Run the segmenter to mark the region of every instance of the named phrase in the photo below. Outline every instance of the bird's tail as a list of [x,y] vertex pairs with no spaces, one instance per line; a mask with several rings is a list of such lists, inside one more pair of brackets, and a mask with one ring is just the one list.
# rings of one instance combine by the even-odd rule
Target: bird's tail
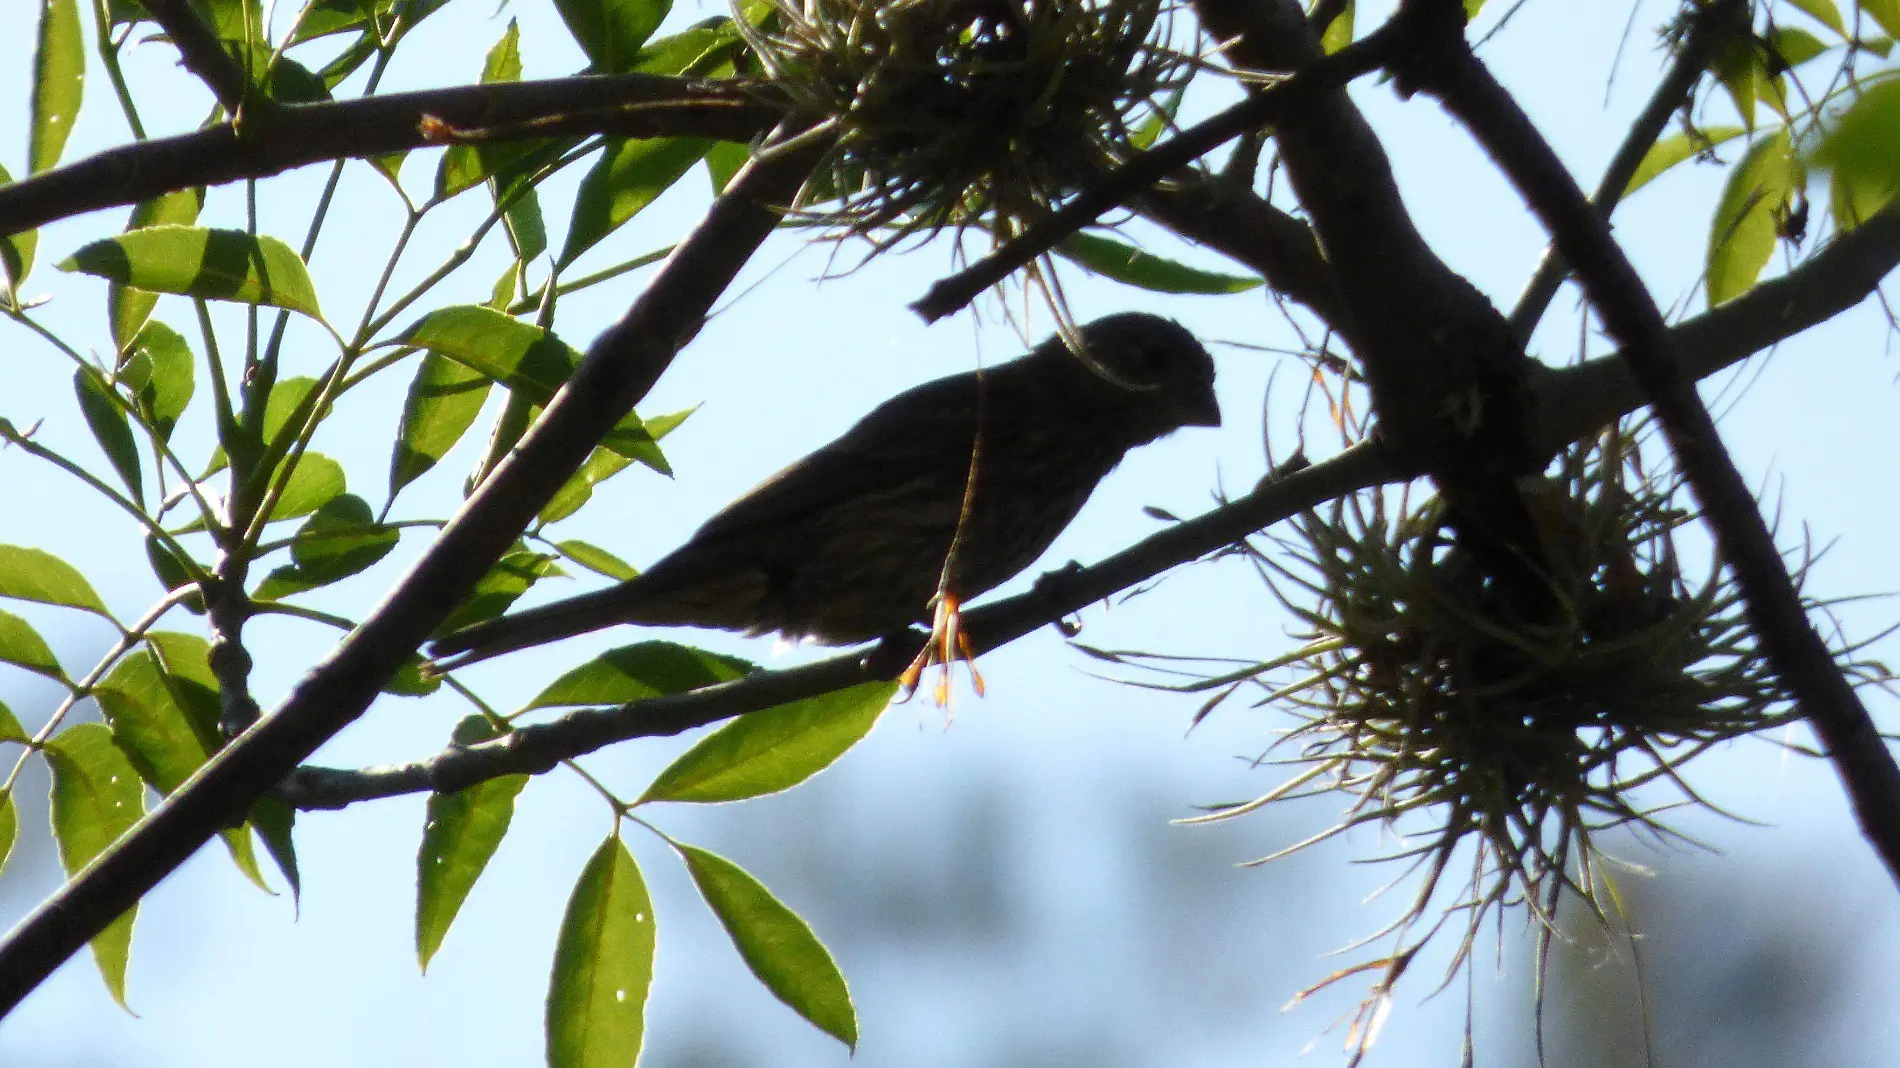
[[430,642],[429,653],[437,670],[449,670],[509,652],[562,639],[625,621],[627,591],[624,586],[614,586],[478,623],[443,636]]

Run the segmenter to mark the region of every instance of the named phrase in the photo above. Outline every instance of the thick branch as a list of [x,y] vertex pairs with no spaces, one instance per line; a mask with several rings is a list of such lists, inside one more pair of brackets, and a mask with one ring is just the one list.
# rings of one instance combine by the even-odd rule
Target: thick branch
[[631,74],[464,86],[329,103],[282,106],[246,120],[242,137],[229,122],[186,135],[121,146],[0,188],[0,236],[22,232],[81,212],[134,204],[171,191],[268,176],[308,164],[410,150],[432,144],[422,131],[424,117],[439,119],[453,129],[493,131],[497,139],[603,134],[631,137],[692,136],[745,142],[770,129],[783,113],[763,92],[736,82]]
[[1309,225],[1249,190],[1232,188],[1219,180],[1180,176],[1175,183],[1150,189],[1130,199],[1131,207],[1182,237],[1216,251],[1260,273],[1271,288],[1301,303],[1347,338],[1350,334],[1332,274]]
[[[1695,9],[1691,16],[1692,22],[1672,65],[1632,125],[1604,173],[1592,201],[1603,218],[1609,218],[1624,195],[1632,177],[1665,128],[1671,117],[1684,106],[1694,87],[1727,42],[1738,32],[1747,29],[1747,4],[1742,0],[1724,0]],[[1521,341],[1528,341],[1569,271],[1554,245],[1546,250],[1510,317],[1511,327]]]
[[804,180],[815,157],[808,149],[746,166],[624,316],[597,339],[570,380],[514,453],[492,473],[382,604],[294,689],[286,702],[221,752],[19,924],[0,945],[0,1014],[8,1012],[52,971],[223,828],[237,820],[323,743],[359,716],[426,637],[441,624],[613,426],[631,410],[702,323],[712,303],[780,221],[782,208]]
[[[756,673],[730,683],[605,710],[581,710],[482,745],[449,749],[424,760],[356,771],[302,767],[282,786],[281,795],[301,809],[330,809],[365,800],[428,790],[454,790],[501,775],[544,771],[557,759],[579,756],[624,739],[663,736],[890,674],[893,655],[900,668],[910,653],[900,647],[865,658],[853,653],[793,669]],[[1390,468],[1374,450],[1363,446],[1295,474],[1194,519],[1174,525],[1079,573],[1059,573],[1051,586],[971,611],[967,616],[983,649],[994,648],[1104,598],[1333,497],[1412,475]],[[1900,204],[1895,204],[1786,275],[1670,330],[1672,341],[1696,375],[1712,374],[1864,301],[1885,275],[1900,265]],[[1554,452],[1646,404],[1620,354],[1537,376],[1538,409],[1553,417],[1537,437]]]
[[225,50],[222,43],[191,7],[188,0],[147,0],[143,6],[181,54],[182,63],[189,71],[203,81],[227,112],[236,113],[246,97],[247,80],[243,71]]
[[1864,832],[1896,880],[1900,882],[1900,770],[1851,684],[1836,667],[1824,641],[1809,621],[1796,586],[1747,485],[1721,443],[1716,427],[1680,360],[1658,307],[1598,213],[1521,109],[1470,50],[1463,34],[1464,16],[1460,0],[1407,0],[1408,6],[1437,14],[1442,31],[1408,74],[1466,126],[1509,177],[1551,233],[1556,246],[1573,267],[1585,291],[1653,409],[1746,600],[1752,624],[1784,686],[1791,691],[1836,764]]

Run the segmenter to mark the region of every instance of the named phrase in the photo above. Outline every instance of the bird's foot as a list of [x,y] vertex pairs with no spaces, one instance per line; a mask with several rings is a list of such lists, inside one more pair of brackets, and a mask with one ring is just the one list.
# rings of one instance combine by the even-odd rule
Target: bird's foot
[[975,653],[967,634],[961,627],[960,599],[945,590],[937,598],[931,633],[922,649],[899,677],[900,701],[907,700],[914,695],[924,674],[933,666],[942,668],[934,692],[935,703],[939,708],[948,707],[951,691],[951,677],[954,664],[961,661],[968,667],[974,691],[980,696],[985,695],[985,683],[975,664]]

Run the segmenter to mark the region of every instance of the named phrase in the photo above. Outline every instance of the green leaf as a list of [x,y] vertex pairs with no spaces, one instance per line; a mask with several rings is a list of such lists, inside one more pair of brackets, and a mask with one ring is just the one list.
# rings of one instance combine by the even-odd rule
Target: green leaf
[[346,488],[346,478],[342,465],[321,453],[306,451],[291,474],[284,490],[271,514],[272,521],[296,518],[311,514],[344,492]]
[[[133,344],[157,303],[157,294],[113,282],[108,288],[108,316],[116,349],[123,353]],[[126,230],[141,229],[157,225],[190,225],[196,222],[205,194],[201,187],[167,193],[141,203],[135,207],[126,226]]]
[[419,697],[431,695],[442,687],[442,679],[431,670],[427,670],[427,662],[419,656],[411,656],[395,673],[383,688],[383,692],[399,696]]
[[553,563],[555,556],[525,550],[518,541],[515,549],[502,557],[479,581],[468,599],[452,613],[434,633],[439,636],[500,615],[531,586],[542,578],[562,573]]
[[1860,9],[1877,22],[1883,31],[1890,37],[1900,37],[1900,0],[1860,0]]
[[424,316],[397,339],[399,343],[422,348],[457,362],[503,384],[537,404],[545,405],[566,381],[581,355],[550,332],[482,305],[461,305],[437,309]]
[[749,968],[768,990],[807,1020],[854,1050],[858,1035],[857,1019],[845,979],[826,948],[802,918],[778,900],[763,884],[730,860],[683,843],[675,843],[700,894],[726,931]]
[[750,145],[736,142],[716,142],[707,152],[704,158],[713,193],[717,195],[723,194],[727,185],[742,167],[751,159]]
[[425,353],[405,400],[398,436],[391,458],[390,497],[436,465],[459,441],[478,416],[491,389],[491,380],[484,374],[436,352]]
[[1846,26],[1834,0],[1788,0],[1789,4],[1825,25],[1843,38],[1847,36]]
[[638,570],[607,551],[584,541],[572,539],[557,542],[553,545],[561,555],[579,566],[617,581],[626,581],[638,576]]
[[3,872],[12,847],[17,839],[18,821],[17,808],[10,791],[0,793],[0,872]]
[[643,210],[703,158],[714,142],[695,138],[670,138],[662,139],[616,139],[608,141],[604,153],[580,183],[565,245],[558,261],[560,268],[574,262],[579,256]]
[[1799,183],[1789,136],[1784,128],[1756,142],[1733,169],[1715,211],[1710,235],[1707,269],[1708,300],[1712,308],[1751,289],[1772,254],[1777,239],[1776,216]]
[[1331,54],[1344,48],[1353,42],[1355,30],[1356,0],[1348,0],[1339,15],[1328,25],[1321,37],[1321,44],[1325,54]]
[[137,444],[128,421],[110,387],[97,370],[88,365],[77,368],[74,375],[74,389],[81,413],[98,444],[134,501],[142,503],[142,480],[140,459]]
[[1795,27],[1777,27],[1768,38],[1768,46],[1787,68],[1791,69],[1827,52],[1830,47],[1811,33]]
[[[143,784],[123,753],[113,743],[109,730],[101,724],[79,724],[48,740],[45,752],[52,773],[51,818],[54,836],[64,871],[71,877],[129,829],[143,813]],[[125,975],[137,905],[133,906],[92,939],[91,948],[99,971],[115,1001],[125,1008]]]
[[0,596],[80,609],[108,619],[113,618],[97,594],[80,572],[53,554],[37,549],[0,544]]
[[[500,776],[450,794],[432,793],[428,801],[424,832],[418,856],[418,884],[416,938],[419,965],[425,972],[466,897],[492,857],[510,826],[516,797],[530,778],[525,774]],[[453,744],[467,746],[498,736],[498,732],[483,716],[471,715],[456,726]]]
[[48,646],[26,620],[0,610],[0,662],[11,663],[30,671],[64,682],[67,677]]
[[58,265],[61,270],[90,274],[145,290],[282,308],[322,320],[315,291],[303,261],[290,247],[274,237],[248,234],[238,230],[162,225],[127,232],[86,245]]
[[181,632],[155,631],[147,634],[146,641],[165,673],[164,678],[173,698],[196,732],[206,752],[217,751],[223,741],[219,723],[222,711],[218,682],[209,665],[209,643],[203,636]]
[[1229,275],[1202,270],[1147,253],[1130,245],[1093,234],[1077,233],[1062,241],[1054,250],[1062,256],[1108,278],[1155,292],[1186,294],[1220,294],[1244,292],[1264,285],[1264,279]]
[[801,783],[837,760],[868,733],[897,689],[896,683],[872,682],[744,715],[704,738],[664,770],[637,802],[666,801],[705,803],[734,801],[782,791]]
[[1727,125],[1706,127],[1697,131],[1699,137],[1681,133],[1672,134],[1657,141],[1638,165],[1623,193],[1625,198],[1677,165],[1698,155],[1705,150],[1730,141],[1746,132],[1742,126]]
[[1724,47],[1711,67],[1728,93],[1744,125],[1752,132],[1754,125],[1758,85],[1768,80],[1761,50],[1748,34],[1733,37]]
[[[188,407],[195,388],[195,371],[192,353],[184,338],[163,322],[146,322],[126,349],[119,379],[134,388],[136,409],[143,420],[164,440],[168,441],[179,419]],[[132,295],[143,291],[127,290]]]
[[598,73],[621,73],[633,69],[643,45],[664,19],[670,8],[670,0],[555,0],[555,5],[568,29],[589,59],[591,71]]
[[82,104],[85,69],[85,45],[77,0],[43,0],[34,59],[28,174],[39,174],[57,164]]
[[536,517],[538,522],[545,525],[567,518],[579,510],[591,497],[594,487],[625,469],[631,462],[625,457],[603,447],[594,449],[582,466],[556,493]]
[[674,471],[658,447],[657,442],[667,436],[698,409],[694,408],[644,419],[632,414],[625,418],[603,437],[601,447],[618,455],[643,464],[663,475],[671,477]]
[[504,226],[516,259],[523,263],[531,261],[547,250],[547,238],[544,220],[534,188],[530,186],[502,194],[509,200],[503,215]]
[[[152,535],[148,535],[145,540],[146,555],[154,575],[168,591],[177,589],[193,582],[192,572],[187,565],[168,545]],[[203,614],[205,607],[201,593],[194,593],[183,602],[191,612]],[[200,570],[209,571],[201,566]]]
[[613,649],[568,672],[546,687],[523,711],[552,707],[613,705],[691,690],[737,678],[757,669],[750,661],[662,641],[645,641]]
[[14,742],[23,744],[29,742],[30,738],[16,717],[4,703],[0,701],[0,743]]
[[272,600],[324,586],[358,573],[377,563],[398,545],[400,530],[377,522],[369,505],[359,497],[345,493],[326,501],[294,535],[289,546],[294,564],[274,570],[253,596],[259,600]]
[[599,1068],[634,1065],[642,1046],[645,1005],[652,977],[656,927],[647,890],[630,853],[617,837],[608,837],[590,858],[574,888],[560,929],[547,1004],[548,1068]]
[[643,73],[674,75],[688,74],[707,75],[716,67],[729,61],[742,43],[733,21],[725,16],[715,16],[674,35],[652,41],[642,49],[634,62],[632,70]]
[[[8,298],[18,301],[18,287],[23,285],[33,263],[37,240],[37,230],[30,230],[0,238],[0,271],[4,271]],[[12,183],[11,175],[4,166],[0,166],[0,187]]]
[[1834,211],[1838,225],[1844,230],[1857,226],[1900,196],[1900,80],[1888,79],[1868,86],[1827,131],[1815,155],[1816,164],[1830,170]]
[[266,795],[251,808],[251,825],[279,868],[291,890],[294,898],[300,897],[301,882],[292,835],[295,813],[291,807],[279,798]]
[[[444,154],[437,170],[435,200],[445,200],[483,181],[503,175],[518,168],[523,161],[543,150],[550,142],[546,140],[451,145]],[[519,31],[517,22],[512,19],[502,36],[486,55],[480,82],[489,84],[518,81],[523,70],[519,50]]]

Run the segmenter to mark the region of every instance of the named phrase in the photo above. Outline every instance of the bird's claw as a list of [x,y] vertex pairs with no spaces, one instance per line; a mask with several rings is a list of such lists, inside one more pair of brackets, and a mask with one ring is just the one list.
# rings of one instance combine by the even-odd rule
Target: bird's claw
[[922,649],[899,677],[900,692],[899,701],[905,701],[915,694],[924,673],[936,665],[942,669],[934,690],[935,703],[940,708],[947,707],[950,699],[952,667],[959,660],[968,667],[974,691],[981,697],[986,691],[984,680],[975,665],[975,652],[966,632],[961,629],[960,599],[946,590],[937,598],[931,633]]

